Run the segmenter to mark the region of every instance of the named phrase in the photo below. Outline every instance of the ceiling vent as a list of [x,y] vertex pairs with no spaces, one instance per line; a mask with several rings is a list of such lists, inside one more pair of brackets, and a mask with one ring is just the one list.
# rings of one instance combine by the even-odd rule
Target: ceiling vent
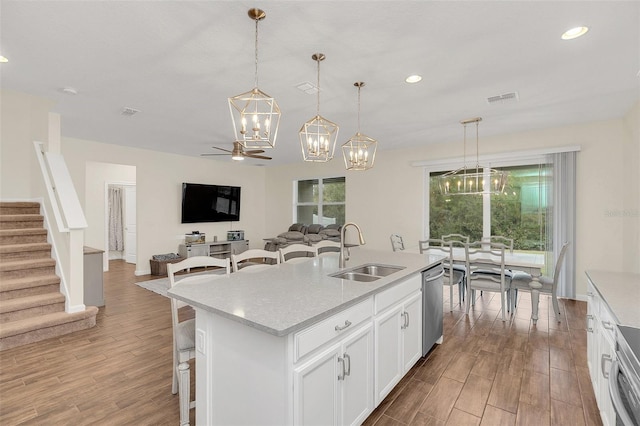
[[503,94],[494,96],[492,96],[487,98],[487,103],[491,105],[492,104],[500,104],[507,103],[518,102],[519,98],[519,97],[517,92],[511,92]]
[[318,87],[314,84],[310,82],[304,82],[294,86],[298,89],[308,94],[313,95],[317,93],[318,91]]
[[126,116],[132,116],[139,112],[140,112],[140,110],[128,107],[124,107],[121,112],[121,115]]

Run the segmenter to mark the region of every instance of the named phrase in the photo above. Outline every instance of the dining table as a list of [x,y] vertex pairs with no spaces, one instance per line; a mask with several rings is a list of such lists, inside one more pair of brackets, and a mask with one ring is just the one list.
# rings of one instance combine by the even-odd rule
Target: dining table
[[[520,271],[525,272],[531,275],[532,280],[529,284],[531,292],[532,313],[531,319],[535,325],[538,319],[539,290],[542,286],[539,280],[545,265],[545,257],[544,253],[525,252],[515,252],[505,251],[505,268],[514,271]],[[462,264],[466,263],[466,256],[464,247],[454,247],[452,253],[454,263]]]

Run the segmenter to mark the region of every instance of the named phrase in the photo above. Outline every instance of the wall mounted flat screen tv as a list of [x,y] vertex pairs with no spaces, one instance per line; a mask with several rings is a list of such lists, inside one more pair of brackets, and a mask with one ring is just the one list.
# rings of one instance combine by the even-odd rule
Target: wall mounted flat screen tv
[[240,211],[241,187],[188,183],[182,183],[182,210],[181,223],[240,221]]

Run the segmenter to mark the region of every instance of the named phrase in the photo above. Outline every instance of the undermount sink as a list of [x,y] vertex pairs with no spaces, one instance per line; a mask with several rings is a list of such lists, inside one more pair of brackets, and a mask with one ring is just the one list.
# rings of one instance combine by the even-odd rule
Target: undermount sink
[[329,275],[336,278],[337,278],[355,281],[367,282],[371,282],[379,279],[381,277],[363,274],[350,271],[348,272],[341,272],[334,274]]
[[389,265],[371,264],[361,265],[345,271],[340,271],[329,276],[342,279],[365,282],[371,282],[387,276],[404,269],[403,267]]
[[359,273],[381,277],[385,277],[391,274],[399,271],[403,269],[403,267],[383,265],[370,264],[372,265],[366,265],[352,270],[352,272]]

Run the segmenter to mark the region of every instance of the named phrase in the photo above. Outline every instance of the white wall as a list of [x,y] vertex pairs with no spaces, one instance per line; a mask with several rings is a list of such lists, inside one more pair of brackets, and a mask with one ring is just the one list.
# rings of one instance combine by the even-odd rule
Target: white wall
[[2,200],[31,199],[44,196],[44,188],[32,141],[37,140],[46,143],[48,139],[48,114],[54,103],[45,99],[8,91],[0,91],[0,196]]
[[[624,119],[590,123],[491,138],[481,138],[480,145],[481,154],[521,151],[549,147],[580,145],[582,149],[578,155],[577,174],[577,209],[576,266],[577,295],[583,295],[586,290],[585,269],[606,269],[638,271],[638,257],[626,252],[623,247],[637,246],[633,239],[639,230],[638,220],[623,224],[623,216],[616,217],[609,212],[626,211],[638,212],[638,201],[628,197],[629,187],[623,183],[640,167],[640,157],[627,154],[638,151],[637,124],[633,139]],[[422,237],[423,191],[423,173],[421,168],[409,165],[414,161],[443,159],[462,156],[462,141],[459,145],[450,143],[430,144],[418,149],[389,151],[379,150],[374,168],[364,172],[347,172],[347,221],[355,221],[360,225],[370,248],[390,250],[389,234],[400,233],[409,247],[417,246],[417,240]],[[267,233],[274,235],[283,230],[292,222],[292,181],[306,176],[331,176],[344,174],[344,163],[337,157],[331,163],[316,167],[306,164],[296,164],[268,169]],[[379,147],[384,146],[384,141],[379,141]]]
[[628,143],[626,143],[623,152],[623,169],[625,173],[624,180],[625,194],[623,200],[624,209],[622,213],[623,231],[625,237],[623,241],[623,269],[632,272],[640,273],[640,103],[638,102],[625,118],[624,122],[628,135]]
[[[179,244],[184,241],[184,234],[196,230],[206,233],[209,241],[216,235],[220,239],[226,239],[226,230],[243,229],[251,247],[262,247],[264,235],[265,187],[264,181],[265,169],[237,163],[230,161],[218,161],[202,158],[190,157],[63,137],[62,151],[79,194],[92,193],[88,185],[86,168],[87,162],[104,162],[136,166],[137,206],[137,274],[150,274],[149,260],[153,254],[177,252]],[[240,222],[180,224],[181,186],[183,182],[232,185],[242,187],[241,218]],[[90,223],[87,235],[97,235],[104,232],[104,221],[97,220]],[[86,207],[91,200],[84,194],[80,202]],[[96,233],[95,227],[101,228]]]

